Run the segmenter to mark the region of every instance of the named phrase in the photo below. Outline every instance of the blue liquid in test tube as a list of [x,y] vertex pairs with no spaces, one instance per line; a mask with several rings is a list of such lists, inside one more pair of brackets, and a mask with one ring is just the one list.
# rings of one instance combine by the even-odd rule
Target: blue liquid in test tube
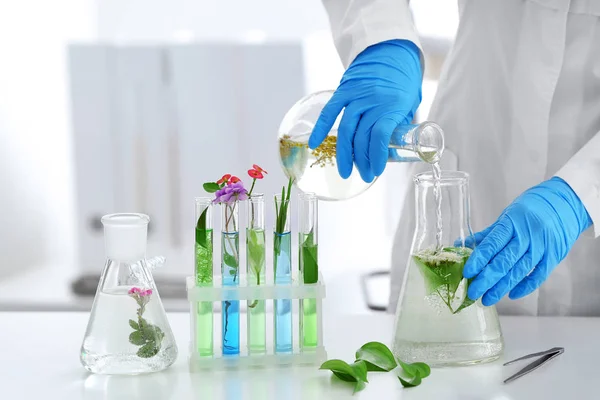
[[[240,353],[240,341],[239,326],[240,322],[239,315],[239,301],[222,301],[222,334],[223,354],[228,355],[235,355]],[[222,261],[222,278],[223,286],[239,286],[239,236],[238,232],[228,233],[223,231],[222,236],[223,259]]]

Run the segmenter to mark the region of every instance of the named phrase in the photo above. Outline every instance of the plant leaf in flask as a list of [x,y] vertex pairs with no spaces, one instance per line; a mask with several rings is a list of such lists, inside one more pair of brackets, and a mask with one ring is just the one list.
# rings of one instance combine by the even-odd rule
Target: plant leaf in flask
[[[287,177],[294,180],[295,185],[304,193],[315,193],[318,199],[331,201],[348,199],[363,193],[375,182],[368,183],[364,182],[355,168],[348,179],[341,178],[337,168],[336,151],[339,124],[342,113],[338,118],[320,145],[314,149],[309,148],[308,142],[315,125],[323,108],[332,97],[334,91],[321,91],[309,95],[301,99],[287,112],[280,125],[278,135],[280,163]],[[444,149],[444,137],[442,129],[435,123],[427,121],[417,125],[409,124],[397,126],[391,136],[388,151],[388,162],[415,162],[422,161],[433,164],[440,160]]]
[[91,372],[102,374],[139,374],[160,371],[173,364],[177,357],[178,350],[160,298],[145,258],[147,231],[149,220],[148,216],[141,214],[111,214],[103,217],[105,244],[107,260],[100,279],[81,349],[80,360],[84,367]]

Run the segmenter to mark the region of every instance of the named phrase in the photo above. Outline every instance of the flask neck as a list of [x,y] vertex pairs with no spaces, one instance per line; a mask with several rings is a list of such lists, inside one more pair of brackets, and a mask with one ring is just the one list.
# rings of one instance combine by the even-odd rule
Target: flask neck
[[415,237],[413,244],[413,252],[419,250],[438,245],[438,235],[440,227],[438,223],[438,214],[441,218],[441,233],[439,246],[464,246],[468,237],[473,235],[470,227],[469,180],[468,174],[458,171],[442,171],[439,183],[439,191],[436,195],[436,183],[432,172],[427,172],[416,175],[414,179],[416,192],[415,201],[415,214],[416,218]]
[[421,161],[433,164],[439,162],[442,156],[444,149],[444,136],[443,131],[437,124],[427,121],[420,124],[403,124],[396,127],[390,138],[388,162],[416,162]]
[[102,218],[102,222],[104,226],[105,249],[107,258],[115,261],[127,263],[133,263],[145,258],[149,216],[142,214],[125,213],[107,215]]

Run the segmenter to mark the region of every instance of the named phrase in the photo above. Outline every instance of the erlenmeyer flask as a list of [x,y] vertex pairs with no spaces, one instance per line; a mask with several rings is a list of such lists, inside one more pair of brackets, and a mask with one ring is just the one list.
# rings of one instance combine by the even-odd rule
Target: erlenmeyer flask
[[[467,237],[472,236],[469,218],[469,176],[463,172],[442,171],[439,183],[440,203],[436,199],[434,174],[429,172],[416,175],[414,181],[416,188],[416,227],[408,263],[397,309],[393,350],[394,354],[405,362],[422,361],[434,366],[474,364],[498,359],[503,350],[503,340],[498,317],[495,307],[484,307],[480,301],[472,302],[467,295],[468,282],[462,275],[464,265],[473,250],[465,246]],[[438,209],[442,222],[439,248],[437,235],[439,229],[437,221]]]
[[[308,95],[300,100],[287,112],[280,125],[278,136],[280,159],[281,165],[286,176],[294,179],[294,183],[303,193],[314,193],[321,200],[331,201],[348,199],[363,193],[375,182],[364,183],[355,167],[349,179],[344,179],[339,176],[336,163],[336,147],[339,123],[343,114],[339,116],[325,140],[317,149],[311,150],[308,146],[308,140],[323,108],[332,97],[334,91],[322,91]],[[417,125],[401,125],[396,128],[391,137],[388,152],[388,162],[415,162],[422,161],[433,164],[439,161],[444,149],[444,137],[442,129],[433,122],[427,121]]]
[[80,360],[84,367],[91,372],[102,374],[136,374],[160,371],[173,364],[177,356],[177,347],[160,298],[145,258],[147,233],[149,217],[142,214],[112,214],[103,217],[105,244],[107,259],[101,276],[81,349]]

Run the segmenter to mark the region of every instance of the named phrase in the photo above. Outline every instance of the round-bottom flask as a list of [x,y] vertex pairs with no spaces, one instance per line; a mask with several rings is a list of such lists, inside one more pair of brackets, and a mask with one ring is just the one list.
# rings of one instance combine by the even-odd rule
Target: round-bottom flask
[[[338,172],[336,161],[336,149],[338,129],[342,114],[338,118],[326,138],[320,146],[313,150],[308,147],[308,140],[323,108],[332,97],[334,91],[322,91],[308,95],[296,103],[285,116],[279,128],[278,140],[281,165],[286,176],[293,179],[296,186],[304,193],[315,193],[320,200],[332,201],[349,199],[363,193],[375,182],[365,183],[355,167],[348,180],[341,178]],[[427,121],[417,125],[399,125],[391,136],[388,155],[388,162],[413,162],[424,161],[432,164],[440,161],[444,148],[444,138],[442,129],[435,123]]]

